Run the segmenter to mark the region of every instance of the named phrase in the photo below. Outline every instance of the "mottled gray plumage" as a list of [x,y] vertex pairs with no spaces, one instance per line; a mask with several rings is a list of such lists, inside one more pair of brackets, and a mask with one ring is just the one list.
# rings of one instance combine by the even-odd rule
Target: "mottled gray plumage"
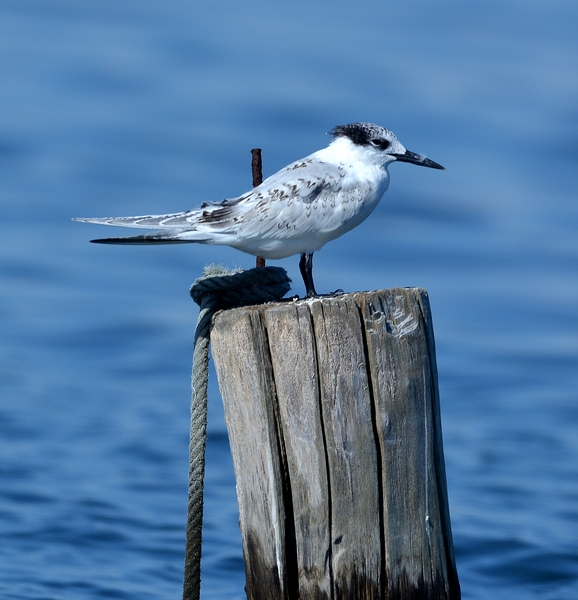
[[388,165],[397,160],[439,169],[444,168],[425,157],[406,150],[391,131],[371,123],[354,123],[335,127],[330,133],[334,137],[329,146],[289,165],[268,178],[261,184],[239,197],[214,203],[204,203],[200,208],[180,213],[148,216],[100,218],[78,218],[77,221],[123,227],[152,229],[157,231],[131,237],[91,240],[98,243],[120,244],[197,243],[227,245],[253,255],[271,259],[278,259],[301,253],[300,265],[308,295],[316,295],[312,277],[312,254],[324,245],[355,227],[369,216],[387,189],[389,182]]

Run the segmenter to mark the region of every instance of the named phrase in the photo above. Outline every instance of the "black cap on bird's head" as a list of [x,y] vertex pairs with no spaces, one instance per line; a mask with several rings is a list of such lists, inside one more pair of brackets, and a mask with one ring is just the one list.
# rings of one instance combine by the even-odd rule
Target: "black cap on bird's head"
[[329,133],[336,139],[340,137],[348,138],[351,142],[357,145],[371,147],[383,152],[394,159],[400,161],[442,170],[444,167],[422,155],[406,150],[398,140],[394,133],[387,129],[375,124],[363,122],[358,122],[334,127]]
[[376,145],[377,140],[388,141],[388,138],[395,138],[395,134],[389,130],[375,124],[362,122],[358,122],[334,127],[329,133],[334,137],[346,137],[356,144],[361,145]]

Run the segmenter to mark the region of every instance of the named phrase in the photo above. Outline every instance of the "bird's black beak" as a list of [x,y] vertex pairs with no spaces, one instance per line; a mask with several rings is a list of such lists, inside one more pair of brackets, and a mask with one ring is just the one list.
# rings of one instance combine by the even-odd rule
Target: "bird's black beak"
[[428,167],[443,170],[445,170],[445,168],[439,164],[429,159],[422,155],[417,154],[406,150],[405,154],[393,154],[398,161],[411,163],[416,165]]

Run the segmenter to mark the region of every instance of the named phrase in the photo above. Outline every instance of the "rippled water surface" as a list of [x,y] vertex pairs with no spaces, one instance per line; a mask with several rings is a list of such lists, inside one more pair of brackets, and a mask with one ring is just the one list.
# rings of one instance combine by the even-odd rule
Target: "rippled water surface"
[[[578,597],[578,92],[578,4],[570,1],[406,2],[310,3],[139,1],[3,0],[0,4],[0,321],[0,597],[5,599],[174,598],[181,594],[185,527],[190,367],[196,310],[187,289],[210,261],[249,268],[254,259],[227,248],[180,246],[153,249],[92,246],[86,242],[105,230],[70,222],[70,217],[142,214],[184,210],[200,203],[237,195],[250,187],[249,149],[263,147],[265,175],[325,145],[325,132],[337,124],[366,119],[392,128],[405,146],[447,166],[445,172],[393,164],[390,189],[370,220],[316,255],[316,281],[319,291],[421,286],[430,293],[436,333],[448,484],[458,570],[464,598],[572,600]],[[243,598],[244,579],[234,480],[219,394],[211,378],[203,576],[203,598]],[[279,262],[294,280],[294,293],[303,293],[295,257]]]

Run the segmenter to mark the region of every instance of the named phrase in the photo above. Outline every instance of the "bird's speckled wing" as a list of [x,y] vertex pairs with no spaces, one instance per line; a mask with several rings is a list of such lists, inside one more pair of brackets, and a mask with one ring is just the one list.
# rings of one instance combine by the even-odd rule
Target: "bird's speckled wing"
[[334,204],[344,176],[343,172],[339,167],[310,159],[304,159],[290,165],[269,178],[260,185],[237,199],[203,207],[202,214],[197,221],[198,230],[209,229],[215,232],[232,233],[237,230],[244,238],[255,236],[267,237],[271,235],[278,237],[295,236],[295,232],[307,233],[311,230],[319,230],[319,218],[310,223],[312,213],[322,212],[324,207]]
[[267,179],[259,186],[237,198],[215,203],[205,203],[200,208],[181,213],[162,215],[104,218],[81,218],[76,220],[91,223],[125,227],[156,229],[156,232],[125,238],[115,238],[95,241],[107,243],[180,243],[193,242],[229,245],[250,253],[273,258],[305,251],[303,239],[314,237],[319,240],[318,247],[337,236],[331,235],[359,212],[362,201],[371,191],[357,181],[355,185],[348,186],[345,180],[345,171],[341,166],[321,161],[313,155],[289,165]]

